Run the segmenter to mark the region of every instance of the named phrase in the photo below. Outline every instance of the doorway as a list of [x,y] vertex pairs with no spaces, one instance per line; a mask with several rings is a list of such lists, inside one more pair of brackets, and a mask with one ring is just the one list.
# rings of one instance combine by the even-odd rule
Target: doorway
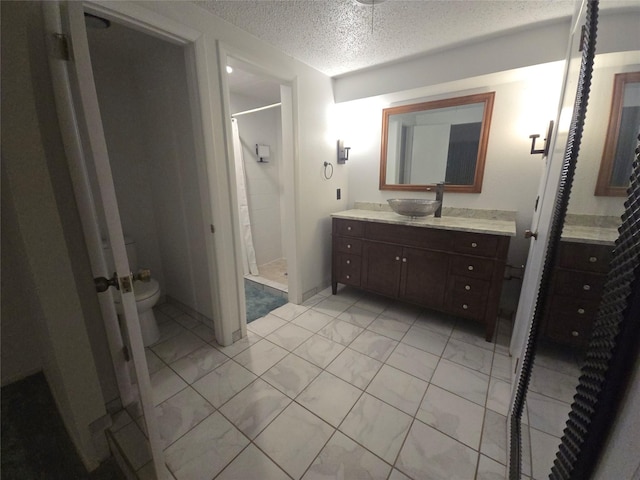
[[232,57],[227,57],[227,80],[232,127],[233,154],[235,165],[238,206],[238,220],[243,261],[243,268],[247,322],[251,322],[285,303],[289,297],[289,270],[290,260],[286,252],[287,228],[285,189],[287,170],[283,153],[284,138],[281,90],[283,86],[277,81],[259,72],[252,65]]
[[[160,303],[168,301],[187,309],[213,329],[213,303],[208,265],[203,259],[206,255],[206,242],[189,96],[184,48],[111,21],[109,28],[86,28],[98,98],[123,231],[136,245],[138,265],[131,268],[148,268],[159,283],[162,295]],[[101,232],[105,231],[104,225],[99,225]]]

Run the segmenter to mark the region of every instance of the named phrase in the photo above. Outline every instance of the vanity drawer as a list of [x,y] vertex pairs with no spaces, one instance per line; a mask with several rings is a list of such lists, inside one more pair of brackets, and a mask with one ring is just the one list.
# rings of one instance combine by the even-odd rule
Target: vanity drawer
[[334,244],[337,252],[347,253],[356,255],[360,255],[362,251],[362,240],[354,238],[344,237],[334,237]]
[[606,276],[590,273],[579,272],[571,270],[556,269],[554,273],[554,283],[553,288],[554,294],[579,298],[594,300],[600,299],[603,292]]
[[490,260],[466,256],[459,255],[457,256],[452,256],[450,263],[450,268],[449,273],[453,275],[477,278],[490,280],[491,279],[494,267],[494,261]]
[[579,346],[586,344],[589,338],[594,321],[598,310],[599,302],[589,301],[580,301],[570,297],[557,295],[552,298],[550,307],[547,316],[547,322],[545,332],[547,336],[554,340],[567,344]]
[[495,258],[499,243],[499,238],[495,236],[486,234],[460,233],[452,233],[452,248],[455,252]]
[[448,311],[455,315],[462,317],[480,320],[484,317],[487,303],[486,301],[486,297],[474,296],[465,297],[456,295],[457,296],[450,296],[447,302]]
[[343,219],[333,219],[333,231],[334,235],[348,236],[355,237],[362,237],[364,232],[364,222],[357,221],[353,220]]
[[612,255],[613,247],[606,245],[599,245],[569,242],[562,241],[560,245],[558,253],[558,266],[563,268],[586,271],[588,272],[607,273],[609,269],[609,263]]
[[489,281],[472,278],[468,277],[451,275],[449,279],[448,286],[448,291],[450,295],[461,298],[469,298],[472,296],[478,296],[482,298],[487,296],[491,285]]
[[337,270],[336,280],[341,283],[356,286],[360,286],[361,272],[361,257],[357,255],[345,254],[341,253],[336,255],[336,264],[335,266]]
[[405,246],[422,248],[434,250],[449,250],[451,241],[450,232],[443,230],[379,223],[372,222],[366,224],[365,235],[366,239],[388,243],[392,243]]

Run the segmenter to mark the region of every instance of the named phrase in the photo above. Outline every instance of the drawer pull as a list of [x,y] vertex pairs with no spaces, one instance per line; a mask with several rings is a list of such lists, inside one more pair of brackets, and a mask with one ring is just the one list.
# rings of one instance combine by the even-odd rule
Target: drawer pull
[[588,291],[592,288],[591,287],[589,284],[585,284],[584,286],[583,284],[583,290]]
[[346,279],[350,279],[350,275],[347,274],[346,277]]
[[574,330],[574,331],[571,332],[571,334],[573,337],[577,337],[579,336],[579,332]]
[[402,258],[402,262],[405,263],[407,263],[407,258]]
[[352,229],[351,225],[350,227],[349,225],[347,228],[348,231],[351,231]]
[[347,244],[347,248],[350,249],[351,249],[352,245],[351,247],[351,244]]
[[476,248],[477,247],[477,243],[476,242],[472,242],[471,245],[472,248]]
[[465,285],[464,289],[465,287],[465,291],[466,289],[467,291],[471,290],[471,289],[470,285]]
[[463,304],[462,307],[463,309],[467,310],[469,308],[467,304]]
[[350,260],[346,260],[346,264],[348,265],[352,262]]
[[592,257],[589,257],[589,262],[592,263],[593,263],[597,262],[598,258],[594,256],[590,256]]
[[579,308],[577,311],[578,314],[584,314],[585,312],[586,311],[582,308]]
[[469,265],[468,268],[469,271],[473,271],[474,269],[473,265]]
[[397,255],[395,258],[396,261],[399,261],[400,259],[399,255],[398,257]]

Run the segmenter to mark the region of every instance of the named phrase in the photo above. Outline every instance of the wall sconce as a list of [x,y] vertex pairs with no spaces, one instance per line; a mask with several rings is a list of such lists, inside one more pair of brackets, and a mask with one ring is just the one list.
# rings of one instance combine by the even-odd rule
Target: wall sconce
[[342,140],[338,140],[337,143],[337,163],[340,164],[344,164],[349,158],[349,153],[350,147],[344,147],[344,141]]
[[547,156],[549,151],[550,145],[551,136],[553,132],[554,122],[552,119],[549,123],[549,125],[546,137],[544,140],[544,147],[541,149],[535,149],[536,139],[541,136],[538,134],[534,134],[529,136],[532,140],[530,154],[541,154],[545,157]]
[[267,163],[270,155],[270,147],[267,145],[262,145],[256,144],[256,153],[259,159],[259,162],[263,163]]

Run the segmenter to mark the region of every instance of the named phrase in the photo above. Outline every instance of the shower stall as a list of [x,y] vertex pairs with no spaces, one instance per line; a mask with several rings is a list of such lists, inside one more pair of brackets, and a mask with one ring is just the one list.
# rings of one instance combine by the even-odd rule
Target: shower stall
[[[285,252],[284,223],[282,151],[282,128],[280,103],[252,97],[233,92],[233,79],[230,79],[231,91],[230,95],[239,213],[245,279],[286,297],[288,290],[287,262]],[[237,67],[230,76],[239,73]]]

